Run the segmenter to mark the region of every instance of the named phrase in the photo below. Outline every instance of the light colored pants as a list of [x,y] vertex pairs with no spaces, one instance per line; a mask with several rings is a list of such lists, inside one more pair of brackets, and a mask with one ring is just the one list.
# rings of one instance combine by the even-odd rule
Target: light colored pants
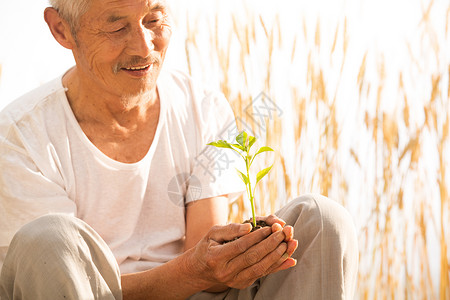
[[[94,230],[81,220],[61,215],[48,215],[31,222],[22,228],[13,239],[4,263],[0,279],[0,300],[19,299],[122,299],[119,269],[111,251],[106,244]],[[222,293],[210,293],[202,292],[192,296],[190,300],[215,299],[275,299],[279,300],[304,299],[352,299],[356,284],[358,259],[357,237],[351,217],[343,207],[325,197],[306,195],[291,201],[275,214],[294,227],[295,238],[299,241],[299,246],[293,257],[297,259],[297,266],[259,279],[251,286],[242,290],[231,289]]]
[[87,224],[79,219],[61,214],[52,214],[37,219],[27,224],[17,232],[11,243],[4,262],[0,279],[0,300],[18,299],[33,300],[86,299],[122,299],[119,268],[113,254],[100,236]]

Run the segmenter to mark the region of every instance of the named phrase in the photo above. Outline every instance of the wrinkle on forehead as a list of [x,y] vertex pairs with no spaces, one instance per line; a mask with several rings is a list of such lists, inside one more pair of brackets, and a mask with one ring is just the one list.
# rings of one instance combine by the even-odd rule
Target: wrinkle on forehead
[[[145,9],[149,11],[149,12],[154,11],[163,11],[168,9],[166,5],[167,4],[165,0],[114,0],[112,1],[103,1],[97,2],[105,9],[101,9],[104,11],[100,15],[108,14],[106,21],[109,23],[113,23],[122,19],[126,18],[125,16],[121,15],[120,11],[121,6],[123,8],[129,6],[145,4]],[[114,6],[118,8],[114,11]],[[111,15],[111,10],[115,12]]]
[[167,4],[165,0],[156,0],[154,1],[149,1],[151,2],[150,6],[150,10],[163,10],[167,8]]
[[90,0],[93,2],[97,2],[102,6],[107,7],[113,5],[123,5],[125,1],[126,2],[130,5],[136,4],[140,2],[146,2],[146,6],[151,10],[162,10],[167,9],[167,1],[165,0],[127,0],[115,0],[111,1],[97,0]]

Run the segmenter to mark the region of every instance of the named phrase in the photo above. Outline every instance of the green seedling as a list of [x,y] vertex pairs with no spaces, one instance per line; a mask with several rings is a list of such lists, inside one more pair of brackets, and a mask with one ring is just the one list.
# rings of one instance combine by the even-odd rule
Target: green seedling
[[264,152],[271,151],[275,151],[271,148],[266,146],[259,148],[253,155],[249,153],[251,148],[258,139],[254,137],[249,135],[243,130],[236,138],[236,143],[230,143],[224,140],[219,140],[207,144],[209,145],[221,148],[226,148],[231,149],[237,153],[241,156],[245,163],[246,169],[246,174],[236,169],[240,178],[244,183],[246,187],[247,194],[251,204],[252,212],[252,217],[253,227],[256,227],[256,222],[255,207],[254,198],[255,190],[256,186],[261,179],[268,174],[271,169],[273,164],[269,167],[262,170],[257,173],[255,182],[252,187],[252,181],[250,177],[250,168],[256,156]]

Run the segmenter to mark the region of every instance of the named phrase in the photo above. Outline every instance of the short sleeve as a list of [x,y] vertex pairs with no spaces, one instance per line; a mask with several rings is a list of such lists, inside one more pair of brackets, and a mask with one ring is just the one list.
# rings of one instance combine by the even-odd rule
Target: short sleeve
[[[0,210],[1,214],[0,221],[0,247],[7,247],[15,234],[18,230],[22,226],[36,218],[46,214],[55,212],[64,213],[75,214],[76,210],[75,203],[68,197],[63,185],[55,179],[59,176],[56,165],[52,165],[43,161],[37,162],[36,159],[31,157],[19,129],[13,124],[5,126],[4,121],[0,128]],[[52,156],[52,147],[47,144],[47,155]],[[52,170],[52,174],[47,174]],[[44,170],[44,165],[47,165]]]
[[207,198],[226,194],[236,196],[246,189],[238,176],[236,169],[243,170],[241,160],[237,153],[229,149],[218,148],[206,144],[221,139],[229,141],[233,141],[238,133],[235,118],[232,110],[227,100],[221,93],[213,92],[206,90],[199,106],[197,123],[198,133],[197,151],[194,161],[193,171],[190,180],[186,198],[186,203],[196,200],[201,191],[201,198]]

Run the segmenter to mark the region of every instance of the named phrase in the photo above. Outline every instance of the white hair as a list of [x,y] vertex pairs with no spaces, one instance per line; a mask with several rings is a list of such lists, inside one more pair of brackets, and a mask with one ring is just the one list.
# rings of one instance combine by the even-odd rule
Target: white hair
[[79,21],[82,15],[88,10],[91,0],[49,0],[50,5],[55,8],[64,20],[68,22],[72,32],[75,36],[79,28]]

